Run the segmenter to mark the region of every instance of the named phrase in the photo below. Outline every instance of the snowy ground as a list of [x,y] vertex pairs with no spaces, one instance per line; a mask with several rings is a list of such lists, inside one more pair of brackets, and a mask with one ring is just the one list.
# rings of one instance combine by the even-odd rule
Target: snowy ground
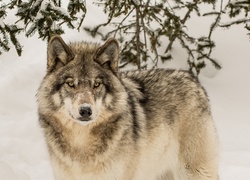
[[[25,48],[22,57],[17,57],[14,50],[0,56],[0,180],[53,180],[52,172],[44,140],[37,120],[35,95],[40,82],[46,70],[46,43],[33,37],[28,39],[22,38],[22,42]],[[223,70],[217,71],[209,68],[207,72],[203,72],[199,78],[207,90],[211,101],[213,115],[217,126],[220,143],[220,180],[246,180],[250,179],[250,96],[250,41],[242,27],[228,30],[217,30],[215,36],[217,47],[213,55],[219,59],[223,66]],[[92,40],[88,36],[77,33],[68,32],[64,37],[66,41],[71,40],[83,39]],[[182,65],[168,63],[167,66],[171,67],[182,68]]]

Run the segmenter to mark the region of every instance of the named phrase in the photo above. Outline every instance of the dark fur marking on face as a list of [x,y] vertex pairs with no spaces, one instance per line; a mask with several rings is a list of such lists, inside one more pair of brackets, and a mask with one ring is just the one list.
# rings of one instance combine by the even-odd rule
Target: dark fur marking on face
[[112,86],[110,82],[110,80],[108,80],[107,76],[103,75],[99,75],[99,77],[97,78],[101,79],[103,86],[105,87],[106,93],[112,93]]
[[105,81],[104,84],[106,91],[106,93],[111,94],[113,92],[112,88],[113,87],[109,85],[111,84],[107,81]]
[[54,85],[52,90],[51,93],[54,94],[56,93],[60,90],[63,85],[63,83],[58,83]]

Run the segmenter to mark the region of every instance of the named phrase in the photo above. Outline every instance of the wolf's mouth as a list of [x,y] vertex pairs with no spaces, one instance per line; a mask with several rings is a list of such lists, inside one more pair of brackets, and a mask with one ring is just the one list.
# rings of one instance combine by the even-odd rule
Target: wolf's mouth
[[90,117],[86,118],[80,117],[76,119],[80,121],[86,121],[84,122],[89,121],[92,119]]

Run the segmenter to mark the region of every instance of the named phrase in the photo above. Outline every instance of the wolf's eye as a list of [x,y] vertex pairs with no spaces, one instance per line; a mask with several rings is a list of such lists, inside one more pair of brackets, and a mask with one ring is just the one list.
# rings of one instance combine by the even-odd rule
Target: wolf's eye
[[101,83],[97,81],[94,83],[94,88],[95,88],[99,87]]
[[74,82],[73,81],[69,81],[68,83],[67,81],[67,85],[72,88],[74,87]]

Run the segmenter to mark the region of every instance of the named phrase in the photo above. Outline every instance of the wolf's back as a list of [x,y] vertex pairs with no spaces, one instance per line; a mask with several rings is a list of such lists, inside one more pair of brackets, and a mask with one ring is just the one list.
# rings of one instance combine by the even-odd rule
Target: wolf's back
[[193,113],[202,113],[210,116],[210,107],[208,99],[207,94],[204,89],[200,84],[197,78],[193,75],[187,71],[174,70],[170,69],[156,69],[158,70],[140,71],[131,71],[123,73],[121,77],[136,84],[138,89],[142,94],[142,98],[140,99],[140,103],[143,107],[148,118],[149,117],[163,116],[168,123],[173,123],[178,120],[180,115],[184,113],[189,113],[184,116],[188,116]]

